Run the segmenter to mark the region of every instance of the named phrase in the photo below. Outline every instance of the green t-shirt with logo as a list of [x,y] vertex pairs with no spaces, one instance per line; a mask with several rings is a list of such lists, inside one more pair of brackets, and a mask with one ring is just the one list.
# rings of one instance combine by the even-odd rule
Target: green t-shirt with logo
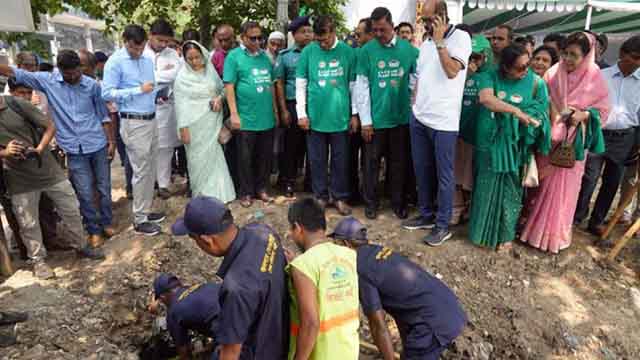
[[410,112],[410,99],[409,78],[416,70],[416,62],[420,51],[404,39],[396,38],[396,45],[384,46],[376,39],[370,41],[358,51],[357,74],[367,77],[369,82],[371,105],[371,115],[374,128],[378,129],[391,128],[408,123]]
[[350,90],[350,82],[355,81],[355,69],[356,61],[354,50],[339,40],[335,47],[327,51],[322,49],[317,42],[313,42],[304,48],[298,62],[296,77],[306,79],[308,83],[307,88],[307,112],[312,130],[320,132],[342,132],[348,129],[351,113]]
[[477,117],[480,109],[479,106],[479,86],[481,78],[481,73],[475,73],[466,80],[463,94],[462,107],[460,121],[460,128],[459,133],[465,142],[470,144],[474,144],[475,126]]
[[223,78],[225,83],[234,84],[235,90],[235,95],[239,116],[241,120],[241,130],[250,131],[262,131],[272,129],[275,125],[273,110],[272,85],[272,65],[266,54],[262,51],[255,55],[250,55],[242,46],[230,51],[225,60]]

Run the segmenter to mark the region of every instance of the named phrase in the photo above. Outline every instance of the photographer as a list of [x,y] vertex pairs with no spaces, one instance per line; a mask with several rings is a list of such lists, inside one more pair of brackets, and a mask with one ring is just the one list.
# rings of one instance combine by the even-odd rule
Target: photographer
[[[22,99],[9,96],[0,97],[0,158],[4,160],[4,179],[18,222],[29,260],[33,265],[34,275],[39,278],[46,279],[53,277],[55,273],[45,264],[46,250],[43,244],[39,221],[37,214],[40,196],[43,192],[53,201],[62,219],[68,227],[70,233],[76,238],[74,245],[80,256],[95,259],[105,258],[102,252],[88,246],[83,234],[78,201],[71,185],[47,148],[55,133],[55,125],[35,107]],[[39,140],[38,126],[46,129]]]

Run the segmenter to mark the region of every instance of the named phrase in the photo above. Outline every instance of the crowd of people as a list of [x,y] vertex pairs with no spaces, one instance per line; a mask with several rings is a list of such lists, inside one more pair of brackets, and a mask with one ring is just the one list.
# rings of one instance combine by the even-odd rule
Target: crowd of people
[[[437,355],[459,332],[459,321],[431,319],[418,323],[406,322],[415,309],[404,303],[402,281],[371,259],[395,259],[390,249],[373,247],[337,236],[338,246],[325,240],[324,208],[334,207],[341,216],[351,215],[351,206],[363,204],[366,218],[375,219],[383,208],[381,198],[388,194],[392,211],[406,230],[430,230],[422,241],[436,247],[452,237],[450,226],[469,221],[469,239],[477,245],[507,252],[515,239],[553,254],[570,247],[574,228],[588,218],[587,230],[599,236],[618,189],[632,187],[637,180],[640,124],[640,35],[624,40],[615,64],[608,66],[602,57],[608,45],[606,36],[585,31],[567,35],[549,34],[538,48],[532,36],[516,37],[510,25],[498,25],[489,36],[474,33],[469,25],[450,25],[445,1],[437,1],[424,8],[425,38],[417,40],[412,23],[395,24],[388,8],[377,8],[356,27],[353,44],[337,39],[335,19],[329,16],[297,17],[288,26],[289,36],[277,31],[266,37],[259,22],[247,21],[239,30],[239,43],[232,25],[220,25],[213,31],[211,51],[204,45],[197,30],[186,30],[179,42],[169,21],[157,19],[147,32],[141,25],[126,25],[121,39],[124,46],[109,56],[99,52],[61,50],[57,55],[57,69],[40,71],[34,54],[20,52],[14,66],[0,65],[0,75],[9,76],[9,96],[0,96],[0,156],[3,162],[2,203],[8,222],[38,278],[48,279],[55,275],[44,259],[58,219],[65,223],[72,246],[81,257],[104,259],[101,244],[114,234],[111,192],[111,163],[117,151],[125,172],[127,197],[131,200],[133,227],[138,234],[159,235],[166,214],[153,211],[154,197],[171,198],[175,173],[186,176],[192,201],[176,233],[193,237],[205,252],[226,258],[219,272],[224,281],[221,288],[183,289],[176,278],[168,275],[156,287],[156,295],[171,290],[164,303],[178,302],[189,294],[220,292],[221,304],[208,305],[220,320],[221,359],[236,359],[239,354],[275,354],[266,358],[284,358],[287,346],[296,358],[330,358],[333,351],[357,357],[357,278],[360,282],[360,299],[372,325],[374,340],[385,356],[392,354],[380,309],[385,308],[399,323],[407,359],[426,351]],[[305,253],[287,261],[275,233],[263,226],[239,231],[223,205],[236,200],[243,207],[272,202],[277,191],[291,198],[302,191],[312,193],[313,200],[299,200],[290,209],[291,235]],[[282,318],[281,306],[288,307],[284,265],[289,261],[291,318]],[[441,311],[459,320],[465,315],[453,307]],[[602,183],[592,212],[589,203],[600,179]],[[637,205],[626,212],[627,222],[637,214]],[[418,268],[398,261],[396,266],[418,272]],[[441,286],[424,274],[426,286]],[[271,174],[279,175],[275,189],[271,187]],[[417,215],[409,218],[411,205],[416,205]],[[241,271],[256,264],[255,274]],[[275,328],[289,334],[278,339]],[[251,236],[262,239],[252,244],[246,239]],[[247,313],[262,318],[257,324]],[[436,323],[446,328],[438,334]]]

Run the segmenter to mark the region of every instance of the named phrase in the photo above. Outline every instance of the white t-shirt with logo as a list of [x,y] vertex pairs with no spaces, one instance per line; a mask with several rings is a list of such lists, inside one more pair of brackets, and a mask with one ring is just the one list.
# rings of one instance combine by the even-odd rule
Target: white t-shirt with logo
[[451,28],[447,33],[444,40],[449,56],[463,64],[463,68],[453,80],[448,78],[441,64],[435,43],[429,39],[424,42],[421,47],[417,65],[417,75],[418,79],[416,101],[413,107],[413,112],[417,120],[424,125],[436,130],[445,131],[458,131],[468,60],[471,53],[471,40],[469,34],[459,29]]

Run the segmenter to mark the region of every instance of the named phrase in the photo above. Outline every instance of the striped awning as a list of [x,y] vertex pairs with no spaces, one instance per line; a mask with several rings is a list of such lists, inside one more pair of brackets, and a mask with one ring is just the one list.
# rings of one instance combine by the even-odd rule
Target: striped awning
[[575,0],[467,0],[464,9],[464,22],[472,26],[474,30],[480,32],[489,30],[500,24],[507,24],[513,27],[517,33],[529,33],[533,34],[555,32],[568,33],[584,29],[587,18],[588,6],[592,6],[591,24],[590,29],[596,32],[617,33],[635,32],[640,30],[640,0],[597,1]]

